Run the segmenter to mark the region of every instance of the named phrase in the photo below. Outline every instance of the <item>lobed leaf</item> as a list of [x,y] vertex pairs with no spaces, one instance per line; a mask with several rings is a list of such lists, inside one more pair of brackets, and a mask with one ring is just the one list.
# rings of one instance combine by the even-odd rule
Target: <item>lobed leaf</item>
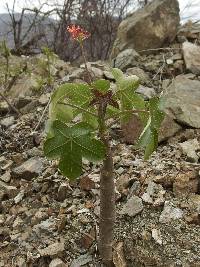
[[71,127],[67,126],[64,122],[57,120],[52,123],[52,128],[54,133],[53,137],[48,138],[44,144],[44,152],[46,156],[50,159],[59,159],[59,168],[63,175],[67,176],[70,180],[76,178],[81,174],[82,170],[82,158],[85,158],[91,161],[95,162],[104,159],[105,155],[105,147],[102,142],[92,137],[92,131],[91,126],[87,123],[82,122],[78,123]]

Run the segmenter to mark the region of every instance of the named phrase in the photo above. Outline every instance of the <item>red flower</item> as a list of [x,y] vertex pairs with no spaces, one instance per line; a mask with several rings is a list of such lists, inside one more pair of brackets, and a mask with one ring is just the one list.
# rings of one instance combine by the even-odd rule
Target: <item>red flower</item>
[[85,39],[89,38],[90,34],[90,33],[80,27],[80,26],[72,25],[67,27],[67,31],[71,34],[71,37],[75,40],[79,41],[83,41]]

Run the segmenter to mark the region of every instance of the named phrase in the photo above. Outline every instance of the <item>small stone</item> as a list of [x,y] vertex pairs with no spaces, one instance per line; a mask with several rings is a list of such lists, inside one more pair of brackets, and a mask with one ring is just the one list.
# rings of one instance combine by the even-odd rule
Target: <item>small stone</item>
[[112,73],[113,72],[108,71],[104,71],[103,74],[106,78],[107,79],[112,81],[116,79],[114,77]]
[[20,98],[16,99],[15,104],[16,108],[21,109],[25,107],[27,105],[32,101],[31,97],[27,96],[28,97],[18,97]]
[[132,68],[128,68],[126,72],[130,77],[130,75],[134,75],[138,76],[142,84],[144,83],[145,84],[149,83],[150,79],[147,73],[142,69],[138,67],[134,67]]
[[119,178],[117,178],[115,185],[118,192],[121,193],[125,193],[126,195],[126,191],[127,192],[130,181],[130,176],[127,174],[123,175],[120,175]]
[[90,190],[95,188],[95,182],[93,181],[91,177],[87,176],[83,176],[80,180],[79,185],[81,190],[90,191]]
[[87,249],[89,249],[94,241],[95,240],[94,236],[88,233],[84,233],[79,241],[80,244],[82,248]]
[[39,100],[39,104],[43,105],[41,106],[46,106],[48,104],[50,96],[49,94],[42,94],[39,99],[38,102]]
[[169,223],[170,221],[179,219],[183,218],[183,212],[180,208],[174,207],[174,206],[171,202],[167,201],[165,201],[164,208],[160,216],[159,221],[161,223]]
[[153,204],[153,200],[149,194],[147,193],[143,193],[142,197],[141,197],[144,202],[149,204]]
[[67,218],[66,215],[65,215],[61,216],[61,217],[57,224],[57,228],[59,233],[61,233],[65,228],[67,222]]
[[152,236],[153,238],[156,242],[157,243],[160,245],[162,245],[163,242],[162,241],[161,233],[160,230],[156,229],[152,229]]
[[125,70],[131,67],[136,66],[138,65],[138,61],[140,56],[139,55],[134,49],[126,49],[124,50],[118,54],[114,61],[114,67],[118,68],[124,71]]
[[13,169],[11,174],[13,178],[19,178],[27,180],[30,180],[35,177],[40,176],[38,175],[42,172],[43,166],[42,159],[38,158],[31,158],[18,167],[17,167]]
[[141,185],[139,181],[135,181],[132,185],[129,191],[128,197],[126,198],[129,198],[133,196],[134,195],[138,195],[140,190]]
[[23,198],[25,194],[24,190],[22,190],[22,191],[18,193],[16,197],[14,199],[15,204],[18,204]]
[[78,258],[73,260],[70,266],[71,267],[76,267],[83,266],[92,261],[93,257],[92,259],[92,255],[86,254],[79,256]]
[[183,54],[186,66],[186,68],[192,72],[193,73],[199,75],[200,73],[200,47],[192,43],[188,42],[184,42],[183,45]]
[[24,221],[19,217],[17,217],[14,222],[13,224],[13,228],[16,229],[17,229],[22,226]]
[[64,247],[64,243],[58,242],[56,242],[52,244],[47,247],[42,249],[38,249],[39,252],[41,256],[57,256],[63,253],[65,248]]
[[196,193],[198,192],[199,180],[198,173],[197,175],[196,171],[189,171],[187,172],[178,174],[173,184],[173,192],[174,192],[176,196],[186,196],[190,194],[191,193]]
[[36,225],[33,227],[33,231],[39,234],[44,233],[49,233],[53,231],[53,229],[54,231],[56,227],[55,222],[53,219],[50,218],[46,220],[41,222],[41,223]]
[[7,184],[2,181],[0,181],[0,193],[1,191],[6,195],[7,195],[11,198],[15,197],[17,195],[17,191],[18,191],[16,187],[14,186],[7,185]]
[[117,169],[116,172],[120,175],[125,171],[123,167],[121,167]]
[[142,199],[137,196],[131,196],[133,197],[129,198],[127,202],[119,213],[124,215],[126,214],[132,217],[138,214],[143,210],[143,206]]
[[10,182],[11,178],[11,176],[10,171],[5,172],[2,176],[1,174],[0,178],[1,180],[7,183]]
[[[44,220],[47,219],[49,216],[46,209],[45,208],[41,208],[35,213],[34,217],[32,217],[31,221],[32,225],[34,225],[38,224],[42,221],[46,221]],[[48,223],[47,225],[49,226]],[[50,225],[51,227],[51,224]]]
[[200,146],[198,141],[195,137],[195,139],[188,140],[182,143],[180,143],[181,149],[182,147],[183,155],[184,153],[187,157],[187,159],[189,162],[196,163],[198,162],[199,157],[196,152],[196,151],[200,149]]
[[5,222],[5,216],[2,214],[0,214],[0,226],[2,226]]
[[67,183],[63,183],[59,186],[58,191],[58,195],[57,197],[59,201],[64,201],[66,199],[68,191],[69,191],[69,185]]
[[154,88],[147,87],[142,85],[140,85],[136,90],[136,92],[142,96],[145,100],[148,100],[153,97],[156,96],[156,92],[155,92]]
[[5,164],[2,166],[1,167],[2,170],[5,171],[7,170],[12,166],[13,162],[12,160],[5,161]]
[[166,60],[167,65],[173,65],[173,59],[170,58]]
[[61,259],[57,258],[55,259],[54,259],[50,262],[49,267],[67,267],[68,265],[64,263]]
[[1,101],[0,104],[0,114],[2,115],[6,114],[9,110],[9,106],[7,102],[5,101]]
[[10,117],[5,118],[0,121],[0,125],[1,125],[7,128],[14,124],[15,119],[14,116],[10,116]]

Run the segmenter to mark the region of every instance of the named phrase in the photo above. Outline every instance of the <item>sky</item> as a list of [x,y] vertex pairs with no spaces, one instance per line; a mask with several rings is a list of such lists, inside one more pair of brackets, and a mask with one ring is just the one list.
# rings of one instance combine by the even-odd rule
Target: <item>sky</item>
[[[200,20],[200,0],[179,0],[180,8],[181,21],[185,21],[189,19],[196,21],[196,20]],[[0,0],[0,13],[5,13],[6,11],[6,5],[4,5],[8,2],[10,6],[12,6],[13,0]],[[26,0],[16,0],[18,4],[16,6],[19,8],[15,10],[18,11],[20,11],[20,7],[24,7],[23,6],[26,2]],[[37,3],[40,1],[42,2],[42,0],[38,0],[34,0],[35,5],[37,6]],[[50,2],[49,0],[48,2]],[[32,2],[33,4],[33,1]]]

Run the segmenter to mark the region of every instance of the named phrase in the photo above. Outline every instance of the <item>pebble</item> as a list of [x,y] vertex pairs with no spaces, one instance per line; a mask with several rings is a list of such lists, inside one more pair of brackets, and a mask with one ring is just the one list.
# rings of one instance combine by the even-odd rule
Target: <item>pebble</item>
[[31,158],[19,166],[13,169],[11,174],[13,178],[19,178],[27,180],[31,180],[33,177],[37,177],[42,172],[43,168],[43,164],[42,159],[38,158]]
[[39,252],[41,256],[56,256],[62,254],[65,248],[64,247],[64,243],[60,242],[56,242],[52,244],[47,247],[42,249],[38,249]]
[[2,176],[1,174],[0,178],[2,181],[7,183],[10,182],[11,178],[11,176],[10,171],[5,172]]
[[132,196],[132,197],[128,199],[127,203],[124,205],[122,209],[119,213],[124,215],[126,214],[132,217],[136,216],[138,214],[143,210],[143,206],[142,199],[140,197],[136,196]]
[[71,267],[79,267],[85,265],[90,262],[92,261],[92,255],[86,254],[79,256],[77,259],[73,260],[70,266]]
[[180,208],[174,207],[174,206],[171,202],[167,201],[165,201],[164,208],[160,216],[159,221],[161,223],[168,223],[173,220],[181,219],[183,216],[183,212]]
[[14,116],[10,116],[10,117],[5,118],[0,121],[0,125],[1,125],[7,128],[14,124],[15,119]]
[[57,258],[54,259],[50,262],[49,267],[67,267],[68,265],[64,263],[61,259]]
[[1,181],[0,182],[0,193],[1,191],[6,195],[7,195],[11,198],[15,197],[16,196],[18,191],[16,187],[15,186],[7,185],[5,182]]
[[67,183],[63,183],[59,186],[58,191],[57,197],[59,201],[64,201],[66,199],[68,191],[69,191],[69,185]]

